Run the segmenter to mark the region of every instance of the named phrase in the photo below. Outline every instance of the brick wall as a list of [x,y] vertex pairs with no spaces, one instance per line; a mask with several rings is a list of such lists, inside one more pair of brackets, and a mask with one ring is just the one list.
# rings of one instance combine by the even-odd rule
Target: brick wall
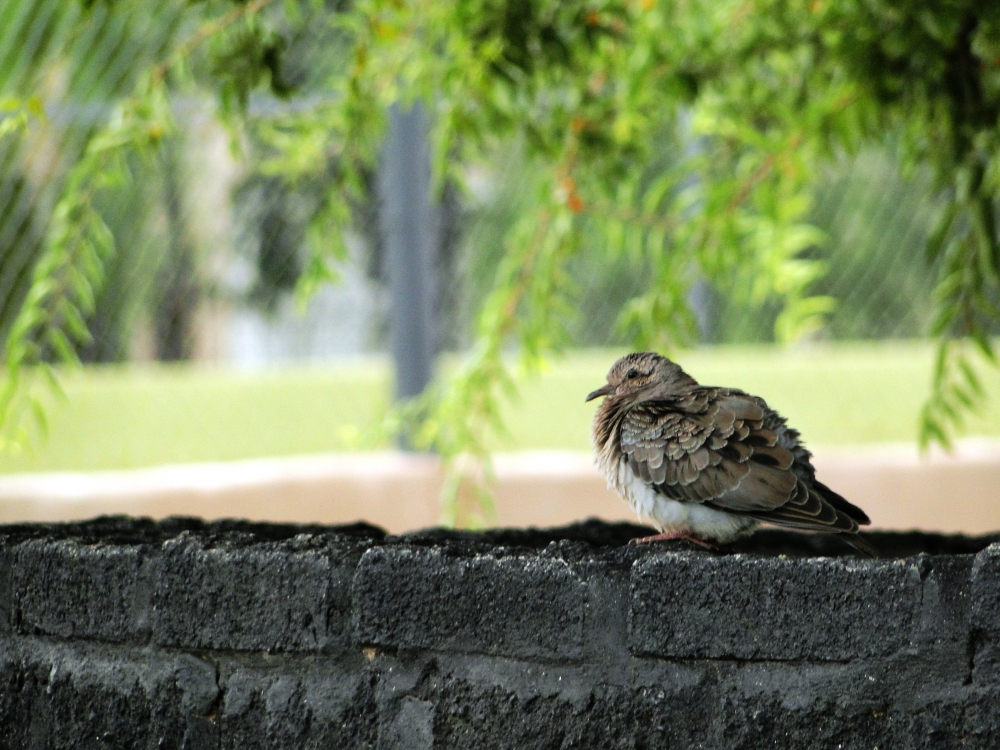
[[463,534],[437,530],[390,538],[374,527],[287,526],[174,519],[162,522],[107,517],[87,524],[0,526],[0,747],[7,748],[560,748],[797,748],[1000,748],[1000,546],[993,539],[886,533],[869,536],[885,557],[869,561],[849,555],[836,539],[765,531],[720,556],[681,544],[624,547],[640,527],[590,522],[560,529]]

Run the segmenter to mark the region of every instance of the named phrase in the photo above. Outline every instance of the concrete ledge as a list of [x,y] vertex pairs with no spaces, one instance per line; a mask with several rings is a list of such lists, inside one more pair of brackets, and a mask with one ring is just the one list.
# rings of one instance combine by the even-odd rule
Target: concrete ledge
[[366,524],[340,527],[109,518],[83,523],[0,527],[0,723],[4,747],[368,748],[681,747],[994,748],[1000,732],[1000,545],[997,538],[885,532],[868,536],[883,557],[861,561],[836,538],[767,530],[718,554],[679,543],[633,547],[624,543],[646,528],[590,521],[563,528],[453,532],[436,529],[394,537]]

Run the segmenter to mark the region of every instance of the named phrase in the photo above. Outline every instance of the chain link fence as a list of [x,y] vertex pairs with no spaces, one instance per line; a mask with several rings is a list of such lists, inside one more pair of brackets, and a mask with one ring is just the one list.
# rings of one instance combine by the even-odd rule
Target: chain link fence
[[[218,104],[193,90],[175,98],[178,132],[165,140],[156,159],[131,164],[132,179],[103,198],[98,207],[115,237],[116,251],[89,326],[94,338],[78,352],[88,362],[207,359],[246,363],[317,358],[384,350],[387,346],[387,285],[374,174],[367,202],[357,206],[340,285],[323,290],[302,313],[292,302],[292,293],[303,268],[311,223],[328,185],[322,178],[292,187],[256,169],[254,144],[243,144],[243,157],[233,156],[232,133],[219,124]],[[175,42],[193,30],[185,3],[62,3],[55,0],[8,0],[0,8],[0,97],[39,93],[48,118],[0,141],[0,333],[8,329],[25,294],[65,174],[119,98],[132,89],[137,72],[162,59]],[[892,339],[928,334],[936,269],[924,262],[921,252],[935,206],[935,188],[928,173],[902,175],[890,145],[838,159],[816,179],[811,219],[827,240],[807,253],[826,264],[827,272],[811,289],[839,303],[815,337],[831,339]],[[466,186],[445,185],[437,210],[436,308],[439,350],[463,349],[472,340],[476,307],[488,288],[508,229],[530,197],[531,166],[511,146],[485,162],[468,167]],[[588,236],[567,270],[576,293],[576,315],[568,331],[572,346],[625,344],[617,319],[624,303],[648,288],[647,268],[627,256],[608,257],[598,236]],[[734,290],[695,282],[692,299],[705,343],[772,341],[777,306],[750,302]],[[323,99],[307,85],[314,72],[330,65],[337,48],[318,31],[307,38],[285,39],[287,64],[277,82],[305,93],[286,101],[272,94],[253,95],[248,116],[265,119],[283,108],[317,106]]]

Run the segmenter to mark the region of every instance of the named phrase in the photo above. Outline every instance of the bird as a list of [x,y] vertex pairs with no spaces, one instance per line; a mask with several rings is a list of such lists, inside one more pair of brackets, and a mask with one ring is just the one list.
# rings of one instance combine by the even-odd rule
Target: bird
[[874,558],[875,550],[859,534],[859,526],[871,523],[865,512],[817,480],[810,454],[793,428],[761,398],[734,388],[702,386],[672,360],[653,352],[635,352],[619,358],[608,371],[606,384],[587,395],[586,402],[604,397],[594,417],[592,436],[598,466],[610,486],[629,503],[641,520],[651,522],[661,533],[632,540],[635,544],[680,538],[710,548],[753,533],[762,523],[799,530],[836,533],[857,550]]

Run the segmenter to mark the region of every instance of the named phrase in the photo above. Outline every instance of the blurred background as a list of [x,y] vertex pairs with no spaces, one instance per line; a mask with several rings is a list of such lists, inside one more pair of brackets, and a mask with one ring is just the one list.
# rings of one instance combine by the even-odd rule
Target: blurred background
[[[103,190],[95,205],[115,240],[104,283],[85,322],[90,340],[73,344],[82,367],[57,369],[64,395],[45,400],[45,429],[0,454],[0,521],[57,520],[114,512],[161,517],[174,514],[337,523],[365,519],[396,532],[436,524],[446,473],[433,453],[406,451],[384,425],[397,398],[419,394],[434,371],[456,367],[477,341],[476,322],[512,228],[531,202],[541,165],[515,137],[460,165],[460,180],[432,188],[426,117],[419,107],[394,109],[378,164],[354,201],[335,282],[322,284],[305,303],[294,293],[309,263],[316,216],[334,182],[333,167],[293,184],[266,170],[267,150],[253,143],[253,130],[234,127],[212,92],[190,85],[178,88],[169,105],[175,129],[150,158],[129,157],[130,180]],[[808,179],[813,198],[803,219],[823,236],[800,254],[823,267],[808,292],[836,301],[819,326],[792,344],[774,342],[780,303],[739,292],[740,278],[695,278],[685,296],[697,329],[691,341],[669,353],[703,383],[739,387],[764,397],[799,429],[814,452],[821,479],[869,511],[877,527],[978,532],[1000,528],[1000,402],[994,397],[970,417],[953,453],[917,448],[918,420],[932,386],[934,297],[941,267],[922,253],[943,200],[931,169],[905,165],[893,137],[834,154]],[[29,288],[67,175],[141,72],[192,33],[182,5],[115,2],[73,5],[45,0],[8,0],[0,12],[0,93],[37,95],[45,114],[0,141],[0,332],[9,332]],[[593,516],[629,519],[629,508],[605,488],[590,459],[589,429],[595,406],[582,400],[632,342],[619,320],[626,303],[647,291],[652,271],[641,255],[608,252],[606,235],[583,227],[580,244],[563,270],[576,302],[561,351],[536,373],[516,377],[516,393],[499,406],[506,429],[490,435],[494,504],[477,521],[491,525],[553,525]],[[298,36],[285,35],[281,71],[273,70],[269,89],[246,92],[244,117],[259,126],[327,101],[319,80],[339,41],[329,27],[309,23]],[[1000,375],[990,369],[983,374],[985,391],[1000,394]],[[665,140],[656,159],[677,159],[677,141]],[[311,13],[336,15],[338,7],[319,4]]]

